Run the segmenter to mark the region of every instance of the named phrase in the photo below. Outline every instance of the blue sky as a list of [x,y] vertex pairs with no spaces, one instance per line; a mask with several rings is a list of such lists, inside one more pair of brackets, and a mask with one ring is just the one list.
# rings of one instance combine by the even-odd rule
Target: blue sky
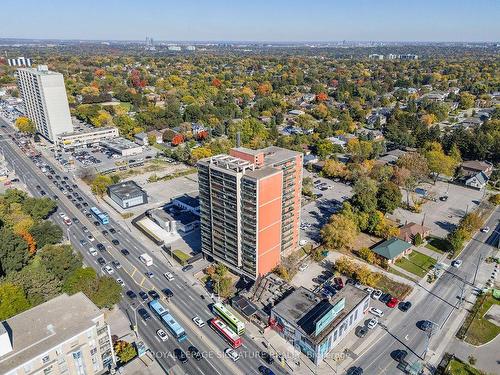
[[0,37],[19,38],[96,39],[142,40],[148,35],[157,40],[208,40],[299,41],[374,40],[395,41],[500,41],[500,0],[372,0],[224,0],[66,0],[0,0]]

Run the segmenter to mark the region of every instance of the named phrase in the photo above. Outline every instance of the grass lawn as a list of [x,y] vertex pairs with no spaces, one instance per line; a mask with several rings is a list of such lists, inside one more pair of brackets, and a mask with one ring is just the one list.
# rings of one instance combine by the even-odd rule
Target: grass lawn
[[465,341],[473,345],[481,345],[486,343],[494,339],[500,332],[500,327],[496,325],[483,317],[493,304],[500,305],[500,301],[496,299],[490,294],[486,296],[484,303],[483,303],[467,331]]
[[440,238],[436,237],[431,237],[427,240],[427,244],[424,246],[431,250],[437,252],[441,254],[448,252],[450,248],[450,246],[449,242],[445,239]]
[[172,254],[177,261],[182,265],[188,264],[187,263],[187,262],[191,257],[191,256],[178,249],[177,249],[173,251]]
[[382,276],[379,280],[374,287],[381,290],[385,293],[389,293],[393,296],[401,300],[402,300],[412,291],[412,287],[406,284],[401,283],[397,282],[382,274]]
[[411,278],[407,275],[402,273],[395,269],[389,266],[388,270],[387,271],[395,275],[402,277],[411,281],[417,281],[415,277],[415,279]]
[[463,363],[455,359],[454,359],[450,361],[447,369],[447,373],[455,375],[482,375],[483,373],[466,363]]
[[396,261],[396,265],[414,274],[419,277],[423,277],[427,273],[431,266],[435,264],[436,260],[424,254],[414,250],[408,256]]

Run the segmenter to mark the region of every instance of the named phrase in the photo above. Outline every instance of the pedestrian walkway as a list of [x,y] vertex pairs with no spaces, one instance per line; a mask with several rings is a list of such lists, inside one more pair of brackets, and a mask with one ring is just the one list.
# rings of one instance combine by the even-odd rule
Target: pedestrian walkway
[[[391,264],[390,267],[399,272],[407,276],[411,279],[415,281],[418,281],[419,279],[420,278],[416,275],[400,267],[395,264]],[[391,276],[392,278],[392,273]]]

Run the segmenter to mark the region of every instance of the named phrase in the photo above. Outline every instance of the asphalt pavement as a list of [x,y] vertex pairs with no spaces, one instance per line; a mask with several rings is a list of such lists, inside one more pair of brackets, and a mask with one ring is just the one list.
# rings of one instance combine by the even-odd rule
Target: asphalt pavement
[[[125,294],[126,290],[141,291],[156,290],[162,297],[162,301],[170,310],[172,314],[184,328],[189,339],[180,344],[170,335],[166,342],[161,342],[155,332],[160,328],[166,329],[151,312],[152,319],[145,322],[137,315],[138,336],[144,341],[163,368],[168,369],[178,362],[172,354],[174,349],[180,347],[187,353],[187,347],[194,344],[206,357],[200,361],[190,358],[187,364],[181,365],[188,374],[231,374],[235,373],[254,374],[258,373],[258,367],[265,363],[256,355],[261,349],[250,337],[244,336],[244,345],[238,351],[241,358],[236,364],[222,354],[227,345],[207,325],[201,329],[195,326],[191,319],[197,315],[206,321],[213,316],[208,305],[213,302],[200,285],[191,283],[182,273],[177,273],[155,258],[153,266],[147,267],[138,259],[140,254],[147,252],[148,243],[143,243],[132,235],[118,223],[112,221],[107,225],[97,227],[63,194],[53,184],[22,152],[5,134],[12,130],[6,123],[7,128],[2,128],[2,136],[0,142],[1,149],[7,161],[16,172],[20,179],[35,196],[40,196],[37,184],[46,192],[48,197],[58,196],[58,208],[72,218],[76,218],[81,222],[67,227],[58,215],[54,215],[50,218],[66,230],[66,235],[74,246],[83,256],[86,264],[103,273],[102,267],[95,261],[99,256],[103,257],[108,265],[112,260],[119,260],[121,269],[115,269],[111,276],[120,278],[125,282],[124,296],[119,305],[134,326],[136,318],[135,310],[143,307],[149,311],[144,302],[129,299]],[[90,246],[94,247],[97,242],[104,244],[108,250],[94,257],[87,251]],[[88,233],[83,233],[82,226],[87,227],[96,240],[83,246],[79,243],[81,239],[87,240]],[[160,290],[166,287],[170,288],[175,294],[168,303]],[[82,191],[77,191],[90,206],[98,206],[91,197],[86,196]],[[169,282],[161,275],[168,271],[175,273],[175,281]],[[113,235],[104,236],[100,231],[113,227],[118,231]],[[71,176],[59,171],[53,164],[44,159],[61,176],[67,176],[73,182]],[[152,271],[155,276],[150,279],[144,276],[146,271]],[[129,249],[130,255],[125,256],[119,251],[123,248]],[[111,242],[114,237],[121,242],[115,247]],[[283,369],[272,369],[277,373],[283,373]]]

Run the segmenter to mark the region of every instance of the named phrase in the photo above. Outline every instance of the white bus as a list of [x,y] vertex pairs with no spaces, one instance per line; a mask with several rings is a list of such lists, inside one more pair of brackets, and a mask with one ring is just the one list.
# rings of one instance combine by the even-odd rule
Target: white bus
[[153,259],[146,253],[142,254],[141,254],[139,258],[146,266],[150,266],[153,265]]

